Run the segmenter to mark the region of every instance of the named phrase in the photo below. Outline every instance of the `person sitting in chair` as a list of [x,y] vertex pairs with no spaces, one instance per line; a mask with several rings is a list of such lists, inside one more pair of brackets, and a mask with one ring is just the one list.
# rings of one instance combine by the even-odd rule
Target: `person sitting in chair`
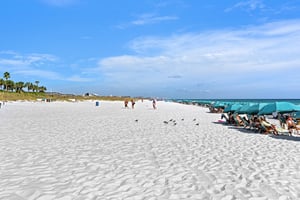
[[261,128],[261,132],[266,134],[271,133],[275,134],[273,135],[278,135],[278,131],[275,125],[270,123],[267,121],[266,121],[265,117],[261,117],[260,120]]
[[297,131],[298,134],[298,130],[300,130],[299,126],[298,128],[292,117],[291,116],[287,116],[286,122],[287,126],[288,129],[290,134],[292,134],[292,131],[295,130]]

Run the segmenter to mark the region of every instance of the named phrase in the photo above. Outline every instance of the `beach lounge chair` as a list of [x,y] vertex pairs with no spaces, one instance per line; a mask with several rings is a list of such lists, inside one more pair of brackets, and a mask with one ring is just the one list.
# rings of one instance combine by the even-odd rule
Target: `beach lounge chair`
[[250,129],[255,130],[253,131],[258,132],[260,128],[260,122],[258,117],[256,116],[252,116],[250,117],[248,116],[250,123]]
[[223,119],[223,117],[226,121],[226,123],[229,123],[229,118],[223,113],[222,112],[221,119]]
[[252,129],[251,128],[251,124],[249,119],[248,121],[245,117],[241,117],[241,119],[243,123],[244,128]]
[[260,126],[259,129],[260,133],[268,134],[272,133],[271,134],[277,135],[279,134],[277,129],[275,125],[268,122],[261,118],[260,122]]
[[286,127],[287,129],[286,119],[284,115],[280,115],[278,118],[279,122],[280,122],[280,126],[285,129]]
[[225,115],[225,113],[222,113],[221,118],[222,120],[224,118],[225,119],[227,124],[235,124],[234,117],[232,113],[230,112],[227,113],[228,116]]
[[234,121],[236,126],[244,126],[244,124],[241,118],[238,114],[234,114],[233,117]]
[[290,135],[290,134],[289,130],[281,127],[277,127],[276,125],[277,132],[278,130],[278,135]]

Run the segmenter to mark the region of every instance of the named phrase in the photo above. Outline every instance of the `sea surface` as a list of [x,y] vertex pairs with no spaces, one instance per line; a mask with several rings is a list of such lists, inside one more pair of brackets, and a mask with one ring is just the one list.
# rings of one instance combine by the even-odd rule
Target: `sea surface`
[[242,104],[255,103],[264,103],[283,102],[290,102],[295,104],[300,105],[300,99],[170,99],[169,101],[179,102],[186,103],[190,103],[207,104],[211,104],[216,102],[229,103],[227,104],[238,103]]

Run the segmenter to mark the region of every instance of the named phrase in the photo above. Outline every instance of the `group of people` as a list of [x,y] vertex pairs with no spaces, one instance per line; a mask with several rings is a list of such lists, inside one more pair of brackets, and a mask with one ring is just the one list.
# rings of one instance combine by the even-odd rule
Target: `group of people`
[[[152,103],[153,109],[157,109],[156,104],[156,99],[152,99]],[[125,108],[129,108],[128,103],[129,105],[129,102],[127,98],[126,100],[125,98],[124,103]],[[135,100],[133,99],[130,100],[131,104],[131,108],[134,109],[135,104]],[[143,98],[141,101],[143,102]]]
[[289,115],[281,115],[280,122],[281,127],[277,127],[276,125],[269,122],[268,122],[264,116],[258,116],[250,115],[252,116],[248,118],[245,116],[241,117],[240,115],[229,112],[227,117],[224,113],[221,115],[221,119],[225,119],[228,124],[230,124],[238,126],[243,126],[246,128],[252,128],[261,133],[265,133],[266,134],[271,133],[275,135],[277,135],[283,130],[288,130],[290,136],[295,130],[297,134],[300,129],[300,121],[297,122],[297,125],[294,119]]
[[[128,105],[129,102],[128,99],[125,99],[124,104],[125,108],[129,108]],[[132,109],[134,109],[135,103],[134,99],[132,99],[130,100]]]
[[278,115],[279,122],[280,120],[280,125],[283,127],[288,129],[291,134],[294,130],[295,131],[298,133],[300,129],[300,120],[297,120],[299,121],[293,119],[290,115],[280,115],[279,117]]

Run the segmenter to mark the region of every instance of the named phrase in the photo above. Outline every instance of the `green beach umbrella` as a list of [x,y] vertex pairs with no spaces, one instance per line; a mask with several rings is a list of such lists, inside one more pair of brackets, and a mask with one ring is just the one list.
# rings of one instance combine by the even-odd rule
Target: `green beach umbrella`
[[258,115],[265,115],[272,114],[274,112],[283,113],[287,113],[291,112],[300,111],[300,106],[294,104],[289,102],[273,102],[275,103],[270,103],[263,107],[258,113]]
[[249,104],[244,105],[235,111],[235,113],[242,114],[247,114],[247,110],[252,106],[256,104],[251,103],[247,103]]
[[225,106],[226,106],[224,102],[215,102],[215,103],[211,105],[215,108],[225,108]]
[[232,104],[227,106],[226,106],[223,112],[233,112],[237,110],[243,106],[242,104]]
[[253,115],[259,113],[259,112],[262,108],[268,104],[269,103],[259,103],[255,104],[249,107],[245,112],[247,114],[249,114]]

